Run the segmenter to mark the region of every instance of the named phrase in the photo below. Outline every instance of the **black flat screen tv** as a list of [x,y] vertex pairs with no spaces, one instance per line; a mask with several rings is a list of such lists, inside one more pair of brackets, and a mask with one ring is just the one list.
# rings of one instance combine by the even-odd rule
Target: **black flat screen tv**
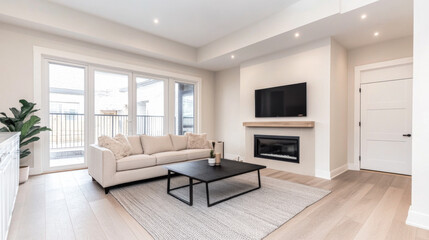
[[307,98],[306,83],[299,83],[295,84],[282,86],[264,89],[255,90],[255,117],[302,117],[307,116]]

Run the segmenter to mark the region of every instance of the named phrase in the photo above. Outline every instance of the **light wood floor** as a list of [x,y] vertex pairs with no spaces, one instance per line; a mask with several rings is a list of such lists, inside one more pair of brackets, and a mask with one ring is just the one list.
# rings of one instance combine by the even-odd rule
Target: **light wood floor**
[[[268,236],[266,239],[360,239],[368,240],[383,239],[396,239],[400,240],[415,239],[429,239],[429,231],[423,230],[408,226],[405,223],[410,202],[411,178],[404,176],[361,171],[349,171],[330,181],[273,170],[265,169],[262,175],[331,190],[331,194],[302,212]],[[85,170],[49,174],[31,177],[28,182],[20,186],[19,192],[10,230],[9,239],[119,239],[123,240],[138,239],[152,239],[148,233],[128,214],[110,194],[106,195],[99,185],[92,181]]]

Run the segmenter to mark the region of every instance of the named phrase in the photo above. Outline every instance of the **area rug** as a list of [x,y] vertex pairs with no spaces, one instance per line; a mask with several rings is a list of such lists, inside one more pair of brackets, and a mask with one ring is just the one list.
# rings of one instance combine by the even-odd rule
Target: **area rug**
[[[155,239],[192,239],[199,240],[208,239],[212,240],[237,239],[261,239],[275,230],[307,207],[318,201],[327,195],[329,191],[267,177],[261,177],[262,188],[207,208],[205,184],[198,184],[194,186],[194,206],[189,206],[166,193],[167,179],[156,180],[112,189],[111,193],[119,202]],[[257,183],[257,176],[255,172],[216,182],[209,184],[210,198],[212,202],[255,187]],[[188,182],[187,178],[175,176],[172,180],[172,187],[184,185]],[[188,199],[188,188],[181,188],[173,192],[183,198]]]

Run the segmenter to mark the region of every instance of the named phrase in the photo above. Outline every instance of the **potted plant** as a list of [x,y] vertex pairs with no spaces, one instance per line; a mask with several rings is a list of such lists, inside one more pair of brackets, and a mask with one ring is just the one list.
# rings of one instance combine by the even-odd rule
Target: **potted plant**
[[[39,109],[34,109],[35,104],[22,99],[18,101],[22,104],[20,110],[13,108],[9,108],[12,113],[14,117],[9,117],[3,112],[0,113],[0,123],[6,126],[0,128],[0,132],[20,132],[20,160],[30,155],[32,153],[28,147],[29,144],[38,141],[40,138],[36,136],[43,131],[50,131],[52,130],[46,127],[36,126],[41,120],[38,116],[32,115],[35,112],[39,111]],[[22,165],[21,161],[19,180],[20,184],[28,180],[29,172],[29,166]]]
[[215,164],[215,156],[213,148],[210,152],[210,158],[208,158],[208,163],[210,166],[214,166]]

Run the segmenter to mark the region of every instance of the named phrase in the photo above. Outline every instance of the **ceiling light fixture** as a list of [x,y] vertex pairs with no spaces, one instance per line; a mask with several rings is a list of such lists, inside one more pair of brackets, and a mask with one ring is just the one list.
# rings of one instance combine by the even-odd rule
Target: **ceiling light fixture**
[[363,20],[367,18],[367,15],[366,14],[362,14],[361,17],[362,21]]
[[160,21],[156,18],[152,21],[156,24],[160,23],[158,22]]
[[233,55],[231,55],[231,59],[234,59],[236,57]]
[[379,32],[374,32],[374,36],[377,37],[379,36]]
[[295,38],[296,38],[300,37],[300,33],[298,32],[294,34]]

